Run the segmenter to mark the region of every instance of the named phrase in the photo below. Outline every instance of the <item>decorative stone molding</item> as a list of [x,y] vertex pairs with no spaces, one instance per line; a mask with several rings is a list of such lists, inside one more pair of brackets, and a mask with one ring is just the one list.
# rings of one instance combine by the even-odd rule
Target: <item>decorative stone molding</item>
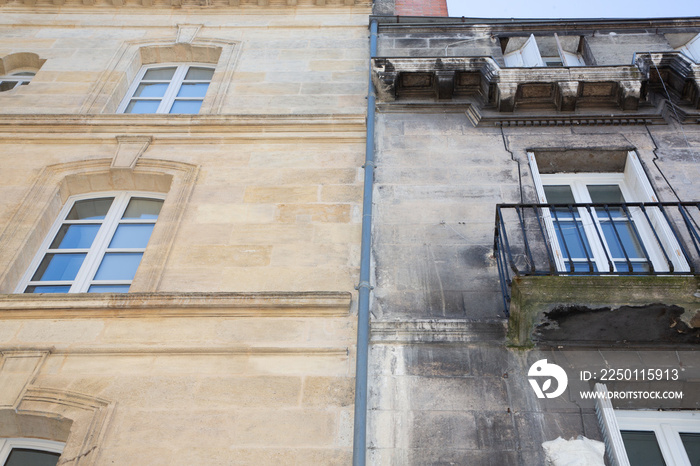
[[111,168],[120,168],[133,169],[138,159],[146,150],[152,141],[152,137],[148,136],[131,136],[124,135],[116,137],[118,146],[111,164]]
[[[365,116],[357,114],[339,115],[275,115],[271,116],[257,115],[175,115],[143,114],[55,115],[14,114],[0,116],[0,139],[15,139],[39,141],[46,139],[54,145],[56,135],[68,135],[74,141],[79,138],[93,142],[102,138],[105,143],[112,144],[117,135],[137,136],[147,134],[159,142],[189,144],[193,141],[215,137],[219,140],[237,140],[243,137],[270,140],[295,140],[312,138],[321,141],[334,140],[363,142],[365,137]],[[42,131],[49,126],[52,132]]]
[[36,53],[23,52],[19,53],[13,53],[0,58],[0,76],[9,74],[16,70],[27,70],[38,71],[46,61],[46,59],[41,59]]
[[513,112],[520,108],[554,108],[560,111],[575,111],[579,103],[593,103],[599,106],[615,106],[625,111],[636,110],[642,97],[642,73],[634,65],[595,67],[569,67],[503,68],[491,57],[436,57],[416,58],[398,57],[394,58],[376,58],[372,60],[372,75],[379,98],[385,101],[391,101],[403,97],[434,97],[440,100],[464,97],[474,97],[486,107],[495,107],[501,112]]
[[687,103],[694,109],[700,109],[700,64],[696,63],[680,52],[656,52],[652,53],[636,54],[635,62],[648,82],[651,89],[664,95],[669,91],[680,99],[681,103]]
[[215,316],[240,317],[347,317],[350,311],[351,297],[350,292],[266,292],[244,293],[187,293],[183,292],[131,293],[124,294],[52,294],[38,295],[12,294],[0,295],[0,311],[3,319],[18,318],[47,318],[51,319],[64,318],[108,317],[192,317]]
[[203,26],[202,24],[177,24],[178,28],[176,40],[177,43],[191,43],[195,38],[197,34]]
[[143,7],[163,9],[178,9],[185,8],[192,9],[204,7],[208,9],[229,10],[233,7],[246,9],[257,8],[266,10],[270,8],[302,8],[312,10],[318,8],[343,8],[351,6],[363,6],[367,9],[365,13],[371,12],[371,2],[364,0],[264,0],[169,0],[162,2],[155,2],[151,0],[0,0],[0,6],[6,5],[20,9],[31,7],[54,8],[60,6],[77,10],[119,8],[139,8]]
[[115,404],[106,400],[70,391],[32,386],[40,369],[52,350],[40,348],[29,348],[24,350],[0,349],[0,435],[4,437],[34,437],[66,442],[66,446],[62,455],[61,464],[86,466],[96,464],[98,449]]
[[111,169],[112,159],[96,159],[48,166],[43,169],[7,224],[0,236],[0,291],[12,292],[26,270],[66,199],[73,194],[114,190],[134,190],[163,192],[168,193],[142,261],[131,287],[132,291],[156,291],[171,249],[172,243],[189,200],[198,171],[198,166],[182,163],[148,159],[139,161],[131,171]]
[[507,325],[505,321],[484,322],[470,322],[462,320],[453,320],[442,319],[436,320],[392,321],[375,321],[371,323],[371,342],[376,343],[447,343],[458,342],[462,343],[475,342],[492,342],[496,344],[502,344],[505,338]]
[[217,64],[199,114],[220,113],[227,92],[233,77],[234,66],[240,49],[239,42],[197,38],[199,25],[183,25],[178,29],[176,43],[171,39],[142,40],[125,42],[106,69],[91,88],[79,113],[114,113],[142,65],[158,63],[191,62]]
[[45,359],[49,353],[49,350],[25,350],[21,351],[9,350],[2,350],[0,353],[0,385],[0,410],[8,408],[11,409],[16,409],[22,394],[26,391],[28,386],[36,376]]
[[107,400],[71,391],[30,387],[20,399],[16,413],[51,418],[60,418],[72,421],[71,430],[61,457],[61,465],[89,466],[97,463],[97,459],[99,455],[99,447],[114,409],[114,403]]

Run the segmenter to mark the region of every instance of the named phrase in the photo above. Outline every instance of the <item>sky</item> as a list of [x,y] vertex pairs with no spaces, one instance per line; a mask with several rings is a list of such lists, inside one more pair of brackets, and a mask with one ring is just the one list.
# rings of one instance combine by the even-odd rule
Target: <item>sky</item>
[[447,0],[449,16],[454,17],[462,16],[476,18],[636,18],[677,17],[700,16],[700,0],[595,0],[532,0],[528,1],[508,0]]

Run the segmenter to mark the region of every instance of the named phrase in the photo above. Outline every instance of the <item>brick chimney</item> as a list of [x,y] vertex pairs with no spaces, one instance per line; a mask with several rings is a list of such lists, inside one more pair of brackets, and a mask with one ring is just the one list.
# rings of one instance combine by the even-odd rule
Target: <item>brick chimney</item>
[[395,14],[401,16],[440,16],[447,17],[448,13],[446,0],[395,0]]

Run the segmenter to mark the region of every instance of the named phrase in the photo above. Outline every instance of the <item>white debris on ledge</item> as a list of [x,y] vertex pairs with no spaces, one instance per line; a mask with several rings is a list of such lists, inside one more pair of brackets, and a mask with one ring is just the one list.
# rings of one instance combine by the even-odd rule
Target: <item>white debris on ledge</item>
[[545,452],[546,466],[604,466],[604,459],[605,447],[603,442],[593,440],[580,436],[576,439],[566,440],[560,437],[552,441],[543,442],[542,445]]

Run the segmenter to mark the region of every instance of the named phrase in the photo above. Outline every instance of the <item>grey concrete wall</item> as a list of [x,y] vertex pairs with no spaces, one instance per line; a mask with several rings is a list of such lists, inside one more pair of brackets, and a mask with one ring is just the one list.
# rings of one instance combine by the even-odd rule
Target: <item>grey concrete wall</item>
[[[497,270],[492,254],[496,203],[535,202],[535,190],[526,156],[531,149],[636,150],[661,201],[700,200],[699,128],[685,126],[683,131],[677,126],[601,126],[573,128],[473,128],[463,114],[421,113],[379,113],[377,123],[377,159],[373,250],[376,276],[374,293],[370,382],[369,461],[374,465],[468,464],[473,465],[544,465],[542,442],[562,437],[567,439],[581,435],[593,439],[601,439],[592,401],[583,405],[577,398],[579,390],[589,390],[592,384],[573,380],[565,395],[555,400],[538,400],[527,380],[528,367],[539,358],[561,363],[575,375],[581,366],[695,368],[697,359],[693,352],[680,359],[653,351],[608,355],[593,351],[591,358],[562,351],[508,349],[504,336],[491,331],[504,322]],[[687,393],[681,408],[700,409],[697,386],[685,382],[671,386]],[[620,408],[640,407],[630,403],[615,405]]]
[[504,147],[500,129],[473,129],[464,115],[418,115],[386,114],[379,117],[377,131],[379,135],[375,191],[374,252],[377,266],[376,305],[375,315],[387,319],[392,317],[494,319],[500,317],[497,272],[491,249],[496,202],[519,202],[518,167]]

